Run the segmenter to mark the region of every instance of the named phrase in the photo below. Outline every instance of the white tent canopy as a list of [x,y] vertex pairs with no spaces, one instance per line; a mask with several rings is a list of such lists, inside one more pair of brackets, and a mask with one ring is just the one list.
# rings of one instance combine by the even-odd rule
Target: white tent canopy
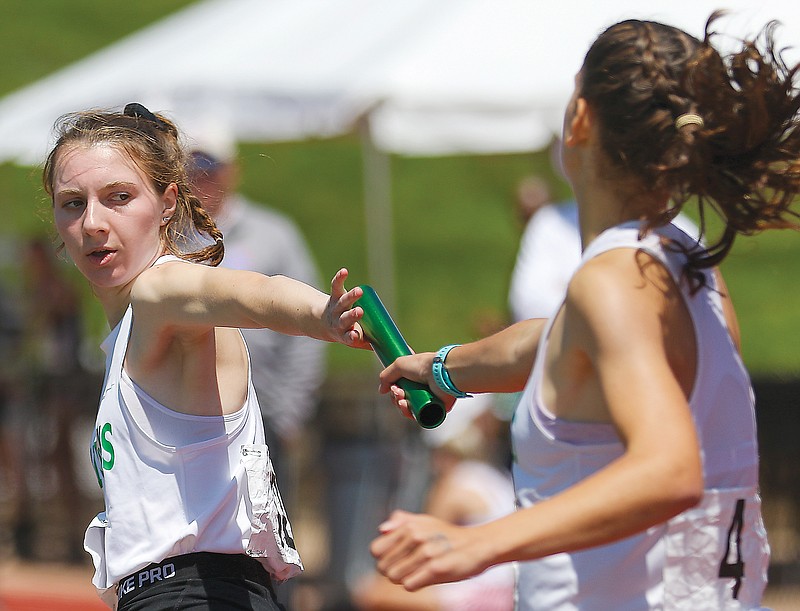
[[156,110],[163,110],[190,130],[212,122],[226,124],[238,140],[289,140],[336,135],[350,129],[363,108],[355,108],[345,94],[352,81],[376,64],[431,12],[431,0],[404,0],[400,2],[375,2],[371,0],[207,0],[191,6],[33,84],[0,100],[0,161],[12,160],[27,164],[40,162],[47,150],[53,122],[64,113],[93,108],[120,107],[131,101],[139,101]]
[[[436,155],[456,153],[499,153],[538,150],[560,131],[563,110],[588,46],[605,27],[626,18],[652,19],[680,27],[699,38],[712,11],[722,8],[731,11],[716,28],[727,34],[718,41],[725,48],[733,41],[729,36],[752,37],[771,19],[783,21],[777,39],[785,45],[800,45],[800,4],[786,0],[674,0],[656,5],[638,0],[610,0],[602,3],[583,0],[474,0],[462,2],[445,23],[433,24],[369,81],[359,83],[365,98],[381,100],[370,115],[371,132],[376,145],[386,151],[416,155]],[[788,55],[800,62],[797,52]]]
[[786,45],[800,44],[800,5],[794,0],[722,0],[671,0],[656,8],[637,0],[233,0],[204,0],[0,100],[0,161],[40,164],[49,148],[53,121],[64,113],[91,108],[112,108],[135,100],[174,118],[191,136],[211,127],[227,129],[239,141],[278,141],[331,136],[350,131],[361,120],[366,137],[365,172],[368,226],[378,229],[367,234],[370,277],[389,305],[393,300],[391,224],[389,163],[384,153],[419,155],[522,152],[541,149],[560,129],[562,111],[572,91],[573,78],[592,39],[612,22],[631,17],[661,20],[700,36],[708,16],[719,7],[735,12],[720,25],[724,32],[740,37],[753,36],[770,18],[783,21],[778,40]]
[[741,36],[752,35],[771,17],[785,22],[778,39],[790,45],[800,41],[800,8],[788,0],[763,0],[755,6],[748,0],[672,0],[655,9],[638,0],[595,2],[578,0],[203,0],[0,101],[0,159],[38,164],[47,150],[52,123],[59,115],[80,109],[118,107],[135,100],[170,114],[190,131],[212,121],[225,124],[240,141],[286,140],[335,135],[350,130],[360,115],[367,115],[374,141],[383,151],[426,155],[459,152],[513,152],[540,149],[560,127],[560,118],[576,72],[591,40],[606,26],[625,17],[651,18],[675,24],[699,36],[708,15],[719,6],[735,11],[735,18],[724,20],[724,31]]

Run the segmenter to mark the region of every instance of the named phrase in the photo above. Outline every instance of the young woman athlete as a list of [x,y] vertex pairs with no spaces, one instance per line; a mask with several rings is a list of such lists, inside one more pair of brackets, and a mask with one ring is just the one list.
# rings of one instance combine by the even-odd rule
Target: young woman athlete
[[[521,610],[756,609],[766,584],[768,546],[760,512],[757,445],[752,389],[739,353],[739,335],[729,296],[717,270],[738,235],[799,224],[791,206],[800,190],[800,137],[796,69],[785,66],[774,42],[774,23],[730,56],[722,56],[713,45],[714,15],[701,41],[672,26],[630,19],[611,26],[589,47],[564,118],[562,162],[578,203],[584,258],[570,281],[565,301],[551,320],[528,320],[474,343],[401,358],[381,373],[381,386],[408,416],[406,399],[394,382],[402,377],[427,382],[451,402],[469,392],[524,391],[512,424],[517,512],[484,525],[464,528],[427,516],[396,512],[386,521],[372,547],[380,572],[410,590],[471,576],[499,563],[518,561],[517,599]],[[699,206],[702,241],[685,234],[670,222],[692,197]],[[720,216],[720,232],[707,231],[712,210]]]
[[[96,567],[93,581],[108,603],[126,611],[146,609],[276,609],[272,581],[290,578],[302,568],[275,482],[257,399],[252,384],[249,356],[239,328],[263,328],[366,348],[357,322],[363,311],[352,306],[361,294],[360,288],[345,292],[346,269],[334,276],[329,296],[290,278],[217,268],[223,253],[222,236],[187,186],[187,161],[174,123],[133,103],[122,112],[88,112],[65,117],[44,169],[44,185],[52,200],[55,226],[67,254],[86,278],[100,302],[112,330],[105,342],[106,368],[91,456],[106,506],[88,528],[85,543]],[[199,248],[198,233],[211,245]]]

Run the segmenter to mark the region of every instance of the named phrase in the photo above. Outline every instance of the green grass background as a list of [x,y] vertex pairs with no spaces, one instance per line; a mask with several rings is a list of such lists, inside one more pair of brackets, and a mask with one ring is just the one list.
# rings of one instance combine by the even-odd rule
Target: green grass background
[[[393,315],[410,344],[419,349],[432,349],[449,342],[476,338],[484,329],[505,319],[507,287],[521,230],[512,211],[515,182],[529,172],[552,176],[545,153],[520,155],[413,158],[391,158],[397,300]],[[372,281],[367,276],[361,144],[357,135],[328,140],[241,146],[243,192],[290,214],[297,220],[308,238],[325,280],[341,266],[350,267],[352,284]],[[7,94],[191,2],[184,0],[141,0],[131,3],[94,0],[0,0],[0,95]],[[797,322],[800,299],[797,267],[800,262],[800,235],[790,230],[739,240],[723,269],[740,317],[745,361],[755,376],[793,376],[800,374],[800,333]],[[48,232],[48,206],[40,186],[38,169],[0,163],[0,200],[4,222],[0,227],[3,261],[8,268],[20,238]],[[333,346],[329,352],[332,372],[351,370],[375,364],[372,355]],[[96,306],[88,306],[93,333],[103,333],[103,320]],[[555,187],[565,196],[569,191],[561,183]]]

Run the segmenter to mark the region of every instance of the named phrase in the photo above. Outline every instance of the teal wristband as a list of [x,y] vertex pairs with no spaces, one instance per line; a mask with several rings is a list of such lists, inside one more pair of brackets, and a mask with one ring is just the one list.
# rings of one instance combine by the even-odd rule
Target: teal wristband
[[446,393],[457,398],[463,398],[472,397],[469,394],[461,391],[455,387],[451,380],[445,365],[445,360],[450,351],[461,344],[451,344],[441,348],[434,357],[432,364],[432,375],[438,387]]

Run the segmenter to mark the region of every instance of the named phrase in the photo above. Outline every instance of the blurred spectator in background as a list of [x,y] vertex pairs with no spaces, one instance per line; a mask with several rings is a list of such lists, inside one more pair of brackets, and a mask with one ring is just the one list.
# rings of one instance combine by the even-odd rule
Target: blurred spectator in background
[[92,414],[94,393],[89,390],[90,376],[82,364],[81,353],[84,333],[81,295],[56,260],[54,246],[42,238],[34,238],[26,244],[23,261],[25,356],[28,407],[24,416],[24,464],[26,485],[20,491],[20,511],[16,527],[17,553],[25,559],[35,555],[34,546],[37,526],[32,504],[33,488],[41,495],[56,494],[59,507],[66,518],[66,555],[68,560],[77,562],[85,559],[82,542],[84,525],[80,516],[81,494],[76,467],[74,444],[75,428],[82,425],[84,416]]
[[517,185],[515,193],[515,211],[519,220],[524,227],[535,213],[545,206],[552,203],[552,195],[550,186],[546,180],[534,175],[530,175],[521,179]]
[[11,541],[17,549],[20,534],[17,530],[27,505],[26,485],[24,477],[20,409],[22,398],[22,374],[20,357],[23,331],[21,317],[17,307],[20,300],[16,290],[3,280],[0,284],[0,506],[9,507],[1,513],[4,520],[0,520],[0,544]]
[[[209,132],[199,137],[191,154],[193,165],[190,171],[193,188],[223,233],[225,250],[222,267],[255,271],[269,275],[284,275],[318,287],[318,273],[305,239],[292,219],[279,212],[250,201],[237,192],[238,178],[235,145],[224,133]],[[254,383],[264,415],[267,437],[277,468],[281,461],[275,457],[299,436],[315,409],[319,390],[325,374],[325,344],[306,337],[289,336],[266,330],[243,330],[252,359]],[[280,489],[289,497],[288,483]]]
[[[427,495],[424,511],[452,523],[463,525],[479,524],[511,513],[514,509],[514,492],[509,472],[503,463],[507,452],[507,423],[496,416],[495,395],[487,394],[460,401],[438,428],[420,432],[431,449],[431,462],[434,478]],[[353,593],[354,609],[361,611],[509,611],[513,608],[514,574],[513,565],[500,565],[466,581],[438,585],[415,592],[409,592],[378,574],[366,576]]]
[[[295,222],[286,215],[260,204],[253,203],[237,192],[239,177],[235,143],[224,130],[207,128],[197,133],[191,152],[192,166],[189,170],[192,187],[223,234],[225,252],[222,267],[259,272],[268,275],[284,275],[319,288],[318,272],[307,244]],[[307,337],[285,335],[268,329],[242,329],[251,358],[253,381],[263,414],[266,438],[282,494],[290,513],[297,502],[305,426],[318,407],[318,394],[325,377],[325,344]],[[289,603],[292,588],[290,582],[277,588],[282,603]]]
[[568,281],[580,262],[581,252],[577,205],[573,200],[554,204],[548,184],[538,177],[525,177],[519,184],[517,191],[517,212],[525,225],[511,279],[509,294],[509,305],[512,322],[533,318],[547,318],[556,311],[565,294]]
[[[572,199],[554,201],[549,183],[537,176],[528,176],[519,181],[516,193],[516,214],[525,226],[511,277],[508,300],[512,322],[535,318],[548,318],[557,311],[565,296],[569,280],[581,261],[583,247],[581,243],[577,203]],[[560,138],[551,143],[549,151],[552,166],[559,176],[564,177],[560,162]],[[674,224],[691,236],[697,236],[699,232],[695,224],[682,213],[673,220]]]

